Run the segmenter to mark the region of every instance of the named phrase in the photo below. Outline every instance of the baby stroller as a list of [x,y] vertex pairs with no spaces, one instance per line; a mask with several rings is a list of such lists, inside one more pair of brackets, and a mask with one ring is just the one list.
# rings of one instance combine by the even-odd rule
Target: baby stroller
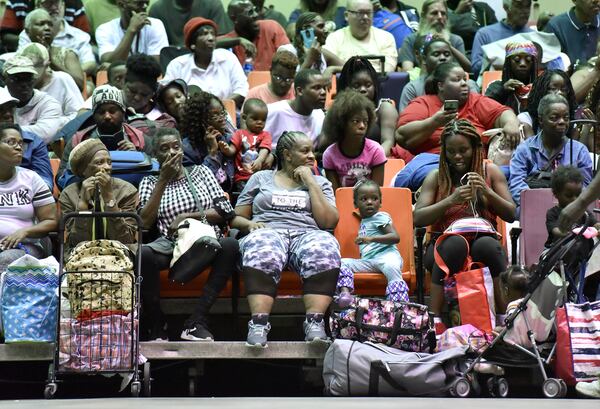
[[[585,240],[582,234],[571,233],[557,242],[540,257],[539,263],[532,273],[526,296],[522,299],[512,313],[507,316],[504,322],[504,328],[485,350],[480,352],[456,381],[450,391],[453,396],[466,397],[472,394],[478,395],[481,391],[476,372],[478,365],[483,362],[502,367],[531,368],[538,368],[543,378],[542,391],[546,398],[557,398],[567,396],[567,384],[561,379],[548,377],[546,367],[554,355],[555,346],[553,344],[546,358],[542,357],[543,352],[539,344],[539,340],[546,341],[551,330],[554,325],[554,313],[548,314],[547,319],[548,327],[546,332],[541,334],[532,329],[532,323],[527,317],[527,308],[538,308],[534,302],[536,298],[550,304],[546,310],[553,311],[553,306],[561,304],[566,295],[566,287],[567,279],[565,275],[572,272],[565,272],[562,260],[570,249],[580,240]],[[508,381],[502,376],[494,375],[487,380],[487,387],[491,395],[497,397],[507,397],[509,390]],[[531,346],[527,348],[511,340],[510,334],[517,320],[526,329],[527,339]],[[516,265],[516,241],[522,229],[516,228],[511,231],[511,237],[513,244],[513,252],[512,263]],[[549,285],[550,274],[558,274],[557,270],[560,274],[559,284]],[[581,233],[585,230],[587,226],[583,226]]]

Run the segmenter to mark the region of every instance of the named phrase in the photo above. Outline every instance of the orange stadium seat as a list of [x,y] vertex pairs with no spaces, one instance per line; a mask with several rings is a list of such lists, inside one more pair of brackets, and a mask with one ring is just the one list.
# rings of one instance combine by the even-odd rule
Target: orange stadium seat
[[270,71],[252,71],[248,74],[248,78],[249,88],[251,89],[255,87],[269,82],[270,80]]
[[383,187],[391,187],[393,183],[395,175],[401,170],[405,167],[405,161],[402,159],[388,159],[384,167],[384,182]]

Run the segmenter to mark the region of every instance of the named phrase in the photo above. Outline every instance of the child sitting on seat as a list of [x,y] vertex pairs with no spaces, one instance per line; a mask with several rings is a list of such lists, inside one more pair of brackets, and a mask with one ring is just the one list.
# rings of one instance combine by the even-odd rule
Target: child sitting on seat
[[[558,201],[558,205],[548,210],[546,216],[546,225],[548,233],[548,238],[545,244],[546,249],[550,248],[552,244],[568,234],[570,232],[560,230],[558,223],[559,216],[562,209],[575,200],[581,193],[583,185],[583,176],[581,172],[578,168],[571,166],[561,166],[553,173],[551,181],[552,192]],[[594,243],[592,238],[582,241],[578,241],[565,256],[563,260],[567,271],[574,272],[578,271],[578,267],[577,263],[581,260],[587,260]],[[588,220],[598,229],[600,225],[594,221],[596,217],[587,211],[575,225],[582,225]]]
[[228,157],[235,157],[234,192],[241,192],[251,175],[256,172],[262,170],[266,159],[271,149],[272,139],[270,133],[264,130],[265,125],[268,113],[267,105],[261,100],[257,99],[248,99],[244,104],[241,117],[244,121],[244,127],[233,134],[230,145],[224,141],[219,141],[219,147],[222,153]]
[[339,293],[337,300],[339,306],[343,308],[351,304],[353,300],[352,292],[354,288],[354,272],[381,272],[386,276],[388,283],[386,294],[388,300],[397,301],[408,301],[408,288],[402,277],[403,260],[396,246],[400,238],[393,225],[391,217],[388,213],[380,211],[381,201],[381,189],[377,183],[368,179],[359,182],[354,188],[354,206],[358,209],[361,220],[358,236],[354,242],[359,245],[361,258],[359,259],[342,258],[340,272],[337,285]]
[[377,142],[367,138],[368,131],[375,121],[374,107],[372,102],[365,96],[353,90],[345,90],[337,95],[332,106],[328,111],[323,126],[323,134],[327,140],[336,141],[324,151],[322,159],[325,175],[332,184],[334,191],[340,187],[353,187],[359,181],[365,179],[374,180],[379,186],[383,186],[384,166],[387,160],[382,146]]

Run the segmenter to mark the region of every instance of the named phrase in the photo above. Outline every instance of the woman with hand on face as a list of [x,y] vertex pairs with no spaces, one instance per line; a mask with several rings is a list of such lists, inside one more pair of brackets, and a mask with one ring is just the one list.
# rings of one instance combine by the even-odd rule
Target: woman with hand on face
[[56,205],[49,188],[37,173],[20,167],[23,155],[23,140],[20,127],[14,124],[0,123],[0,272],[4,271],[8,265],[25,254],[29,254],[37,258],[45,258],[49,253],[47,247],[40,239],[57,228]]
[[248,235],[240,241],[245,286],[252,316],[248,325],[247,346],[265,347],[270,326],[269,317],[283,269],[288,266],[303,278],[303,298],[306,310],[306,317],[304,323],[305,341],[326,341],[327,337],[324,328],[324,315],[331,301],[335,289],[340,266],[339,245],[333,235],[324,230],[333,230],[339,221],[331,183],[321,176],[314,176],[311,171],[315,159],[312,140],[302,132],[284,132],[277,142],[276,153],[278,165],[276,171],[268,170],[258,172],[252,175],[237,201],[236,211],[237,217],[231,222],[233,227]]
[[[138,199],[136,188],[129,183],[111,176],[112,164],[110,155],[105,145],[98,139],[87,139],[78,144],[71,152],[69,158],[69,163],[72,173],[81,180],[66,187],[62,192],[59,199],[62,214],[90,210],[112,212],[135,212]],[[137,226],[134,219],[120,218],[104,218],[101,225],[94,225],[95,220],[86,218],[72,218],[67,221],[66,229],[67,237],[67,248],[74,248],[79,242],[102,238],[119,241],[125,244],[132,244],[136,242]],[[99,227],[102,231],[96,231]]]
[[[444,297],[443,286],[444,272],[434,261],[434,247],[437,239],[455,220],[474,216],[472,207],[473,203],[480,217],[486,219],[495,227],[497,215],[509,223],[515,220],[515,205],[511,198],[505,177],[496,165],[484,162],[484,154],[481,138],[476,129],[466,120],[451,121],[444,127],[441,137],[441,146],[439,170],[435,170],[428,174],[424,182],[413,213],[414,223],[417,227],[431,226],[431,237],[425,253],[424,264],[427,269],[432,272],[431,299],[431,311],[439,317],[443,308]],[[494,290],[498,311],[505,311],[498,278],[500,273],[506,269],[507,257],[499,240],[491,236],[479,236],[469,244],[472,260],[481,262],[489,268],[494,281]],[[459,237],[449,237],[437,249],[452,274],[457,273],[463,265],[468,254],[465,240]]]
[[220,99],[209,93],[201,91],[190,96],[183,107],[182,119],[179,128],[183,137],[184,166],[204,165],[210,169],[220,185],[225,191],[229,191],[232,187],[235,167],[232,159],[228,159],[219,148],[219,142],[230,143],[232,135],[228,131],[226,118],[228,113]]
[[[168,268],[172,259],[174,244],[172,236],[181,222],[187,218],[193,218],[213,226],[221,247],[211,265],[209,276],[193,313],[185,322],[181,338],[190,341],[210,341],[214,339],[208,328],[208,313],[236,266],[239,248],[236,239],[223,237],[223,226],[236,215],[230,203],[209,169],[202,165],[184,168],[182,162],[184,154],[182,142],[177,130],[164,128],[158,130],[155,141],[155,156],[160,164],[160,174],[156,176],[148,176],[143,179],[139,188],[140,197],[139,212],[145,227],[149,229],[156,226],[160,235],[156,240],[142,247],[142,318],[141,323],[142,333],[147,340],[165,339],[165,318],[160,306],[160,271]],[[198,265],[198,273],[202,272]]]
[[[397,143],[406,150],[409,155],[406,159],[411,160],[410,156],[425,152],[434,153],[440,153],[441,148],[440,139],[444,126],[456,119],[464,119],[470,121],[480,135],[485,130],[501,127],[511,143],[516,146],[520,138],[519,131],[519,123],[515,115],[510,109],[489,98],[470,91],[467,82],[467,74],[459,65],[453,62],[445,62],[438,65],[427,80],[425,88],[426,94],[411,101],[399,116],[398,127],[395,134]],[[489,142],[484,140],[484,146]]]

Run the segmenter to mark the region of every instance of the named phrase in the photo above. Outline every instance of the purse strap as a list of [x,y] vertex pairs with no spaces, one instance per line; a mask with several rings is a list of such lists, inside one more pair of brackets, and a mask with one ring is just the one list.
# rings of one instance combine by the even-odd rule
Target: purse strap
[[202,208],[200,200],[196,189],[189,173],[187,169],[185,168],[184,167],[184,172],[190,192],[191,192],[197,208],[199,212],[203,212],[204,209]]
[[438,248],[446,239],[452,236],[457,236],[463,239],[467,247],[467,257],[460,271],[465,271],[468,267],[472,265],[469,254],[470,254],[470,250],[468,241],[460,234],[452,233],[444,233],[436,240],[434,248],[434,256],[435,262],[438,266],[445,274],[445,278],[449,278],[450,274],[449,268],[439,253]]
[[184,167],[184,172],[188,185],[193,197],[196,204],[197,210],[200,213],[202,213],[202,221],[207,224],[210,224],[206,218],[204,211],[204,209],[200,200],[198,194],[191,177],[187,169],[185,168]]
[[[564,141],[560,149],[549,158],[546,167],[540,170],[542,172],[547,172],[551,170],[553,165],[553,163],[557,158],[562,153],[567,142],[565,141]],[[532,146],[530,149],[533,157],[535,153],[535,151]]]

